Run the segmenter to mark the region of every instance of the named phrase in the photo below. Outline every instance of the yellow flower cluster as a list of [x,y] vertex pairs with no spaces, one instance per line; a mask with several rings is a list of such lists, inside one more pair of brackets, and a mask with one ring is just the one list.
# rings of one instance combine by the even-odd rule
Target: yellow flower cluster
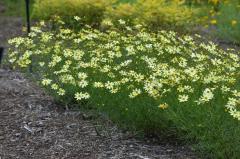
[[[196,37],[186,36],[180,36],[176,33],[171,31],[161,31],[157,33],[150,33],[146,31],[138,25],[132,28],[126,26],[126,30],[122,32],[111,30],[104,32],[87,27],[78,32],[74,32],[68,29],[62,29],[55,31],[42,31],[46,29],[34,28],[31,39],[27,38],[15,38],[9,41],[12,46],[9,56],[9,61],[14,64],[23,68],[31,64],[40,74],[43,77],[41,81],[42,85],[50,89],[58,95],[78,100],[88,100],[96,92],[124,95],[132,100],[148,97],[160,104],[155,106],[162,109],[166,109],[174,105],[195,105],[198,107],[205,105],[210,107],[216,103],[216,107],[220,107],[219,103],[222,103],[222,110],[226,108],[233,117],[240,120],[240,113],[239,109],[240,101],[240,90],[239,85],[240,73],[240,58],[238,54],[231,50],[226,52],[220,49],[213,43],[198,43],[193,38],[201,38],[198,34]],[[119,20],[120,25],[125,25],[125,21]]]

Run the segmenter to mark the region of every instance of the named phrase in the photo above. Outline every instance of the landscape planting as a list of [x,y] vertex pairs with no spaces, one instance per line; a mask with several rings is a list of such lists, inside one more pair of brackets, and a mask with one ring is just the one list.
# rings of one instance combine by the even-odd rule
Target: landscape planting
[[[5,126],[8,121],[15,121],[19,114],[31,114],[31,121],[24,117],[20,120],[19,128],[28,132],[26,136],[43,135],[41,141],[45,142],[46,132],[63,128],[63,134],[67,134],[68,138],[74,142],[67,142],[61,133],[55,135],[57,140],[46,139],[46,143],[51,141],[49,150],[55,154],[60,149],[67,152],[70,145],[74,147],[66,156],[68,157],[81,150],[82,138],[86,141],[106,142],[103,146],[112,147],[107,144],[109,140],[114,145],[121,144],[124,139],[125,147],[103,150],[99,147],[91,147],[96,154],[93,158],[119,158],[124,153],[127,157],[152,158],[138,152],[135,155],[122,135],[126,133],[129,138],[137,138],[144,142],[150,142],[151,146],[129,144],[154,150],[153,156],[159,151],[153,148],[155,144],[166,143],[177,147],[176,152],[186,145],[188,153],[177,154],[172,149],[172,158],[187,157],[222,159],[238,159],[240,155],[240,56],[239,48],[240,6],[239,0],[93,0],[32,0],[30,4],[31,20],[31,29],[28,34],[25,27],[12,34],[17,36],[0,36],[0,42],[8,39],[8,50],[4,52],[4,69],[0,69],[0,81],[6,80],[10,83],[0,85],[0,116]],[[53,111],[38,105],[34,93],[31,94],[32,88],[30,82],[37,84],[37,93],[43,98],[51,98],[50,106],[57,104],[63,116],[67,113],[73,114],[74,119],[67,118],[66,125],[60,123]],[[3,17],[25,15],[23,3],[16,0],[3,0],[4,7],[0,8],[0,13],[4,12]],[[115,143],[114,135],[107,133],[113,131],[106,130],[106,135],[102,135],[99,129],[104,129],[102,125],[88,125],[95,117],[99,124],[103,121],[110,125],[122,131],[116,138],[119,143]],[[12,137],[6,133],[6,137],[1,137],[2,132],[12,132],[16,142],[15,137],[20,139],[23,135],[12,129],[15,125],[11,128],[7,127],[0,130],[0,148],[8,144],[1,145],[1,140],[7,143],[12,141]],[[43,110],[50,110],[53,115],[48,115],[35,126],[33,121]],[[22,86],[15,83],[23,83],[27,89],[28,99],[34,98],[34,105],[29,101],[20,100],[24,95],[25,88],[21,93]],[[11,113],[6,119],[4,113],[8,107],[23,111],[26,107],[26,112]],[[20,71],[25,77],[14,75],[13,71]],[[11,102],[4,105],[9,94]],[[47,124],[54,126],[49,126],[45,123],[49,118],[53,121]],[[103,156],[109,152],[113,153],[111,157]],[[77,113],[82,113],[80,123],[79,121]],[[68,132],[74,133],[73,138],[68,136]],[[4,28],[0,33],[9,34]],[[156,156],[165,156],[162,151]],[[85,142],[87,146],[96,144]],[[39,106],[37,113],[32,111]],[[82,152],[75,156],[80,156],[86,152]],[[42,150],[35,146],[37,152]],[[39,88],[43,88],[44,96]],[[91,128],[90,134],[85,133]],[[46,130],[39,128],[47,126]],[[77,127],[83,123],[87,125]],[[89,111],[91,115],[84,113]],[[75,148],[75,144],[81,146]],[[163,146],[168,152],[167,146]]]

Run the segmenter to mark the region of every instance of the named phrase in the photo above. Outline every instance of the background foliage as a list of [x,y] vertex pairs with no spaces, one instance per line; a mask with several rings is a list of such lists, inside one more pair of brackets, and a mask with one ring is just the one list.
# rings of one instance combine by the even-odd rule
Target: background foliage
[[[194,24],[194,17],[193,19],[195,13],[192,9],[174,1],[170,2],[163,0],[147,0],[131,1],[133,3],[125,3],[130,1],[117,1],[93,0],[89,1],[79,0],[57,0],[59,1],[52,0],[48,1],[40,0],[35,2],[33,17],[39,19],[50,19],[54,16],[59,16],[67,21],[68,17],[78,16],[81,18],[83,23],[93,26],[98,26],[102,23],[103,19],[116,23],[119,19],[123,19],[129,23],[127,24],[132,24],[143,23],[151,29],[155,30],[160,28],[175,29],[182,28],[183,31]],[[71,10],[71,12],[68,11]]]

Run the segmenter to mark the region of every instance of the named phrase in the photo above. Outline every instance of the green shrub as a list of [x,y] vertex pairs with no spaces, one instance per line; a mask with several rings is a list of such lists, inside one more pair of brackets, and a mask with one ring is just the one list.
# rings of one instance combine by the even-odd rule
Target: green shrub
[[48,20],[54,17],[54,16],[58,16],[62,18],[66,22],[72,24],[73,22],[70,17],[77,16],[81,18],[81,22],[92,26],[99,26],[103,18],[104,13],[107,7],[111,6],[115,1],[113,0],[61,0],[37,0],[34,5],[33,18],[41,19],[44,20]]
[[53,31],[43,31],[46,29],[34,28],[29,37],[18,37],[9,41],[12,46],[7,59],[16,67],[27,71],[30,64],[38,76],[37,81],[59,100],[66,104],[73,103],[78,103],[80,107],[88,106],[107,113],[114,121],[131,129],[141,130],[147,134],[153,134],[167,137],[176,136],[180,139],[187,139],[196,144],[196,149],[204,154],[204,158],[237,159],[240,155],[240,113],[239,109],[240,103],[240,57],[232,50],[225,52],[212,43],[197,43],[191,36],[181,36],[171,31],[163,31],[156,33],[149,33],[138,25],[131,28],[124,25],[124,21],[120,21],[119,25],[126,29],[122,32],[111,30],[104,32],[87,27],[78,32],[63,28]]

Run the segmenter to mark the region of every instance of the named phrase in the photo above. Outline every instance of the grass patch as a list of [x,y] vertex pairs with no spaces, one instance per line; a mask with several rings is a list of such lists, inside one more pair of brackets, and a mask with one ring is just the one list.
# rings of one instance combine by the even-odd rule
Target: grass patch
[[220,9],[216,16],[217,24],[216,23],[217,31],[217,35],[222,39],[236,43],[239,43],[240,41],[240,2],[235,0],[232,1],[228,3],[221,4]]

